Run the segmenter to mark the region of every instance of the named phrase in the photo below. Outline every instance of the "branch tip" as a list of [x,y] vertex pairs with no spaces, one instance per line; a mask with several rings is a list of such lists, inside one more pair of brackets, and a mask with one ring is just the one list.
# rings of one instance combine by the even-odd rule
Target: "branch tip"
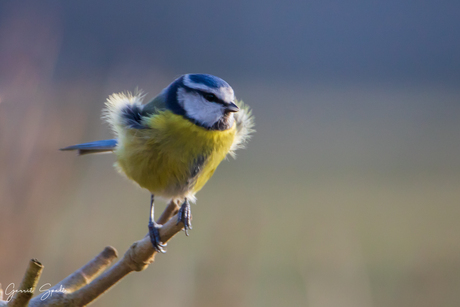
[[113,247],[112,246],[108,246],[101,252],[100,256],[106,259],[111,259],[118,258],[118,254],[117,250]]
[[32,297],[39,280],[42,271],[44,267],[39,261],[35,259],[30,259],[29,263],[18,291],[17,291],[12,299],[8,305],[8,306],[12,306],[17,307],[27,306],[29,301]]
[[34,263],[35,266],[43,268],[44,267],[43,264],[41,264],[38,260],[34,258],[34,259],[29,260]]

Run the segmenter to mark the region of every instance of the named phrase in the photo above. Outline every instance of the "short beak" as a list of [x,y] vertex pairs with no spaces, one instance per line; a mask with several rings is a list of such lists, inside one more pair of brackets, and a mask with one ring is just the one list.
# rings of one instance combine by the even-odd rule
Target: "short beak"
[[237,112],[239,111],[239,107],[236,104],[232,102],[231,102],[225,106],[226,113],[227,112]]

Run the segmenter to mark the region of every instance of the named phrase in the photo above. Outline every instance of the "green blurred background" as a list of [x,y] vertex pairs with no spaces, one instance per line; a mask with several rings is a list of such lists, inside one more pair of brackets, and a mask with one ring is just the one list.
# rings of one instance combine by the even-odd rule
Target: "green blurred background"
[[[4,287],[14,282],[17,288],[30,258],[37,258],[46,266],[39,284],[54,284],[90,260],[107,245],[113,245],[121,253],[146,234],[150,195],[116,173],[112,154],[80,157],[56,149],[69,145],[112,137],[107,125],[100,120],[104,100],[110,93],[142,88],[151,98],[182,73],[197,72],[214,74],[231,83],[237,95],[254,109],[257,133],[235,160],[224,161],[193,207],[193,229],[189,238],[181,233],[170,242],[167,255],[158,255],[154,264],[145,271],[129,275],[96,302],[95,306],[346,306],[460,306],[460,2],[450,1],[242,1],[88,1],[0,1],[0,282]],[[159,212],[166,204],[158,203]]]

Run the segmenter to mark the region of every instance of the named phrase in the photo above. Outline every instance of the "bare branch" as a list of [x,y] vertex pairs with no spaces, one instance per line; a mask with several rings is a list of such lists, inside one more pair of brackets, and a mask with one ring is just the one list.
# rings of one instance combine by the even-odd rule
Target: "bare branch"
[[164,224],[171,219],[174,215],[178,213],[180,207],[181,206],[177,204],[175,200],[171,200],[168,204],[167,206],[160,217],[157,221],[158,224],[162,225]]
[[65,288],[65,290],[72,292],[88,284],[98,276],[106,269],[107,269],[118,256],[114,247],[108,246],[97,256],[85,265],[70,275],[55,286],[50,288],[54,290],[61,288]]
[[19,288],[12,299],[6,306],[18,307],[27,306],[29,301],[32,297],[43,269],[43,265],[35,259],[30,260],[30,261],[25,274]]
[[[149,264],[153,262],[157,252],[153,248],[148,234],[143,239],[133,243],[121,259],[108,269],[104,271],[117,256],[116,250],[112,247],[108,247],[94,259],[84,266],[50,289],[51,292],[45,292],[31,300],[29,306],[85,306],[93,301],[128,274],[134,271],[141,271],[147,268]],[[164,225],[159,229],[161,241],[165,243],[183,229],[183,223],[178,223],[177,218],[177,212],[179,207],[175,202],[171,201],[157,222]]]

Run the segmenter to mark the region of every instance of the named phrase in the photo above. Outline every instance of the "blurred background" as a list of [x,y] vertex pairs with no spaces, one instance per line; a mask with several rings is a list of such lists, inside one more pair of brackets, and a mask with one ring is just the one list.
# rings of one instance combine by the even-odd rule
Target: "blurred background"
[[[215,74],[231,83],[237,95],[254,109],[257,133],[235,160],[224,161],[193,207],[193,229],[189,238],[181,233],[170,242],[167,255],[157,255],[155,263],[143,272],[131,274],[96,302],[94,306],[306,306],[313,307],[344,306],[459,306],[460,298],[460,3],[453,1],[247,1],[88,1],[11,1],[0,1],[0,282],[4,288],[11,283],[19,284],[30,258],[37,258],[46,266],[39,284],[55,284],[91,259],[107,245],[115,246],[120,254],[147,233],[149,194],[117,174],[113,167],[114,155],[78,156],[57,149],[68,145],[112,137],[110,130],[99,118],[107,95],[140,87],[151,98],[180,74],[194,72]],[[157,213],[166,205],[159,201]]]

